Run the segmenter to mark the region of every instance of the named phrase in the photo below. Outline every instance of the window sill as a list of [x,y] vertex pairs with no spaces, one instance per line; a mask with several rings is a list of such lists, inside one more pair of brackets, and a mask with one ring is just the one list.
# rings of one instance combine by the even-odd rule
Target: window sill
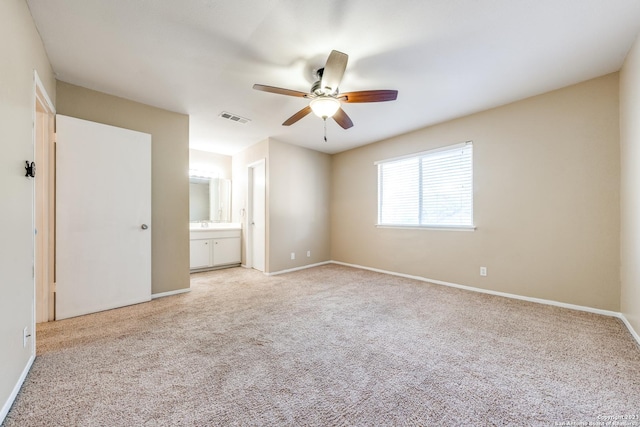
[[411,230],[415,229],[420,230],[425,230],[448,231],[475,231],[477,227],[473,226],[426,226],[396,225],[376,224],[376,228],[402,229]]

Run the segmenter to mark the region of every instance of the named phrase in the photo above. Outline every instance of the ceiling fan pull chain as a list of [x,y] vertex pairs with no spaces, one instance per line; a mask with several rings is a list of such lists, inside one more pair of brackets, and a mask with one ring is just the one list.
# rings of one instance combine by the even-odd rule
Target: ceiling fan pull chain
[[324,141],[327,142],[327,134],[326,121],[327,123],[326,117],[323,118],[324,124]]

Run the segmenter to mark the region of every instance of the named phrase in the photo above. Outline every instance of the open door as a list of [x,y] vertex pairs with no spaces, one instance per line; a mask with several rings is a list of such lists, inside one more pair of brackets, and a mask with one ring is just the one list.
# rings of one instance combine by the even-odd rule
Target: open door
[[56,320],[151,300],[151,135],[59,115],[56,123]]
[[249,223],[248,225],[249,235],[248,265],[254,269],[265,272],[266,244],[266,169],[265,160],[263,159],[249,166]]

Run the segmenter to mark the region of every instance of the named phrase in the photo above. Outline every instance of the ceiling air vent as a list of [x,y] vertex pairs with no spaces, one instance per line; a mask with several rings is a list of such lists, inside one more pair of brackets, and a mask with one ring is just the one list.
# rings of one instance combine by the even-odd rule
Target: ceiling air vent
[[238,123],[245,124],[249,122],[250,122],[250,120],[246,118],[241,117],[231,113],[223,111],[219,115],[219,117],[225,119],[233,121]]

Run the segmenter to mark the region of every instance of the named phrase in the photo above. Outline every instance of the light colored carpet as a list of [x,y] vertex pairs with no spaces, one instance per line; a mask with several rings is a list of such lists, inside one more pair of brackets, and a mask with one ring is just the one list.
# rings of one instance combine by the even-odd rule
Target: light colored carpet
[[143,304],[41,325],[37,331],[37,360],[3,426],[64,426],[365,425],[552,425],[601,421],[603,417],[640,415],[640,349],[619,319],[474,293],[336,265],[329,265],[269,278],[257,272],[238,268],[192,275],[192,292]]

